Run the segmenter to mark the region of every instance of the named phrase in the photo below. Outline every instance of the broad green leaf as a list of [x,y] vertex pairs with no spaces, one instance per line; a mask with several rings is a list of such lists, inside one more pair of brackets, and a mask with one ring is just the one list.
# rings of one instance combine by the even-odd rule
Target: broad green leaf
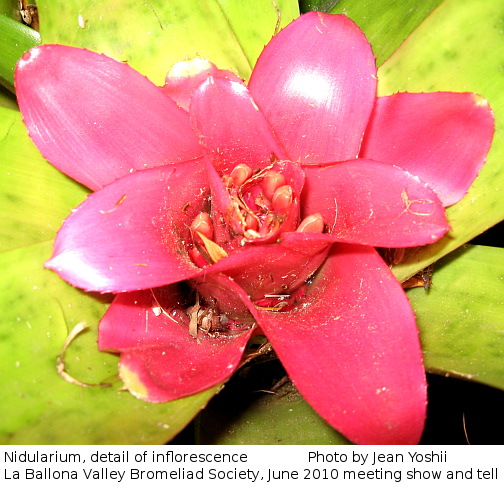
[[244,405],[241,400],[240,392],[236,390],[226,394],[227,390],[217,396],[212,402],[201,414],[197,422],[197,441],[204,444],[239,445],[253,444],[258,445],[334,445],[350,444],[348,440],[327,424],[311,407],[302,397],[292,384],[289,382],[276,390],[269,392],[265,390],[250,394]]
[[0,251],[16,248],[47,240],[53,239],[63,220],[70,213],[71,209],[84,200],[88,191],[74,181],[63,175],[46,161],[32,143],[28,136],[19,112],[0,107],[0,226]]
[[44,43],[56,43],[82,47],[105,53],[119,60],[126,61],[133,67],[157,84],[162,84],[169,68],[177,61],[198,56],[209,59],[221,68],[235,71],[246,80],[249,76],[253,65],[262,48],[271,38],[277,27],[283,27],[299,14],[298,3],[292,0],[246,0],[238,2],[231,0],[186,0],[139,2],[132,0],[111,0],[105,3],[94,0],[69,1],[65,0],[38,0],[41,25],[41,35]]
[[[0,443],[23,444],[142,444],[165,443],[184,427],[215,393],[215,389],[184,399],[163,404],[149,404],[136,399],[127,392],[123,391],[117,377],[117,357],[97,350],[96,343],[96,323],[106,307],[100,300],[70,287],[52,272],[42,269],[42,263],[50,255],[51,241],[6,252],[0,254],[0,267],[3,282],[0,292],[2,315],[0,322],[0,374],[1,378],[0,397]],[[89,383],[109,383],[110,387],[83,387],[66,381],[57,374],[56,359],[70,330],[82,321],[90,324],[90,330],[71,343],[66,356],[66,370],[75,379]]]
[[421,334],[421,339],[426,369],[439,374],[474,380],[485,384],[504,389],[504,289],[504,249],[491,247],[466,245],[442,259],[436,265],[432,280],[432,285],[428,292],[420,288],[408,290],[408,295],[416,315]]
[[445,0],[422,24],[380,69],[378,75],[380,95],[391,94],[398,91],[422,92],[441,91],[475,92],[487,99],[495,114],[496,128],[492,146],[486,163],[477,179],[463,200],[446,210],[452,230],[436,244],[416,250],[409,250],[406,262],[394,268],[396,275],[402,281],[497,223],[504,218],[504,196],[502,192],[504,185],[504,75],[500,55],[504,48],[504,3],[500,0]]
[[[247,0],[243,1],[229,0],[215,0],[219,5],[222,13],[226,18],[233,33],[224,43],[238,42],[246,57],[250,67],[252,68],[264,47],[275,33],[299,16],[298,1],[284,0],[279,1],[273,0]],[[240,73],[246,80],[249,76]],[[221,46],[224,40],[220,40]]]
[[36,45],[40,44],[40,37],[38,32],[19,22],[5,15],[0,15],[0,83],[12,91],[14,91],[14,69],[17,62],[24,52]]
[[364,32],[372,46],[379,67],[426,17],[440,4],[442,0],[403,0],[399,1],[355,0],[340,0],[330,13],[345,14],[357,23]]

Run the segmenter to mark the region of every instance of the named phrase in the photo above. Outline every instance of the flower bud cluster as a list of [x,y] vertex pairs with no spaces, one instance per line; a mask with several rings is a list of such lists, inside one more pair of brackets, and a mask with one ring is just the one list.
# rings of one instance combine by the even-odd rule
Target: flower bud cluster
[[[245,164],[239,164],[232,169],[230,173],[222,177],[222,181],[229,195],[230,202],[228,220],[229,234],[234,238],[239,238],[239,245],[244,246],[251,243],[263,242],[275,242],[281,232],[281,227],[288,218],[294,199],[294,191],[284,174],[276,170],[271,166],[254,172],[251,167]],[[214,228],[211,215],[206,212],[200,212],[193,220],[190,226],[193,242],[189,252],[191,259],[197,266],[202,267],[214,263],[227,256],[226,251],[214,241]],[[301,221],[295,230],[304,233],[323,233],[325,225],[322,216],[318,213],[307,216]]]

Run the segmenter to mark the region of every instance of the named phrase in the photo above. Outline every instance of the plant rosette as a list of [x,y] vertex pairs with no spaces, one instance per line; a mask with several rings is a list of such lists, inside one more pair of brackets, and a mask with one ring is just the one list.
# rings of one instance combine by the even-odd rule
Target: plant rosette
[[[348,17],[311,12],[296,19],[273,38],[260,55],[247,86],[234,74],[199,58],[174,65],[161,89],[127,65],[91,51],[59,45],[44,45],[28,51],[18,63],[15,82],[20,109],[32,140],[53,166],[95,191],[67,219],[56,237],[53,255],[46,265],[69,283],[84,290],[117,294],[99,326],[99,348],[120,353],[120,376],[131,393],[146,401],[163,402],[190,395],[226,381],[240,365],[248,340],[257,333],[266,335],[300,393],[329,424],[357,443],[417,443],[422,433],[426,411],[426,383],[415,318],[402,288],[375,248],[403,248],[434,243],[449,231],[444,208],[462,199],[486,159],[495,124],[487,102],[475,94],[446,92],[376,96],[376,66],[371,47],[360,29]],[[304,50],[296,49],[301,38]]]

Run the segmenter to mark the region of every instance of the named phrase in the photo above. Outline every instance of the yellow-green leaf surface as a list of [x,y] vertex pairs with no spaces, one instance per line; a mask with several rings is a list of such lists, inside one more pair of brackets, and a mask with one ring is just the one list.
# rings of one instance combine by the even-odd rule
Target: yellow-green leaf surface
[[0,107],[0,226],[0,251],[26,246],[43,241],[53,239],[63,220],[70,213],[72,208],[84,200],[88,191],[73,180],[69,179],[49,164],[35,147],[29,138],[19,112]]
[[440,4],[442,0],[403,0],[399,1],[355,0],[340,0],[330,13],[344,14],[354,20],[365,33],[372,46],[378,65],[382,64],[423,20],[428,15]]
[[[2,317],[0,321],[0,374],[1,378],[0,397],[0,442],[14,444],[141,444],[164,443],[184,427],[215,393],[215,389],[184,399],[164,404],[150,404],[140,401],[121,389],[121,384],[117,378],[117,357],[96,350],[96,323],[106,307],[101,301],[70,287],[53,273],[42,269],[42,263],[50,255],[51,241],[39,244],[6,252],[0,254]],[[56,359],[62,348],[69,331],[81,322],[89,322],[91,329],[71,342],[66,357],[66,369],[72,378],[89,383],[109,383],[110,387],[84,387],[66,381],[57,374]]]
[[126,61],[133,67],[157,84],[162,84],[169,68],[177,61],[198,56],[209,59],[221,68],[236,71],[243,79],[248,79],[256,59],[263,47],[271,38],[277,28],[286,25],[299,14],[297,1],[289,0],[185,0],[139,2],[134,0],[110,0],[106,2],[94,0],[38,0],[42,43],[56,43],[82,47],[105,53],[119,60]]
[[416,314],[421,334],[422,347],[427,370],[447,376],[461,377],[504,389],[504,249],[490,247],[466,245],[437,262],[433,277],[433,284],[427,293],[421,288],[409,290],[408,294]]
[[496,128],[493,143],[486,165],[464,199],[448,209],[448,220],[453,229],[436,244],[409,252],[406,262],[396,267],[394,271],[399,279],[403,280],[465,243],[504,218],[504,74],[501,55],[504,51],[504,3],[500,0],[445,0],[418,28],[387,62],[383,64],[378,73],[380,95],[391,94],[398,91],[422,92],[445,91],[475,92],[487,99],[495,114]]
[[289,382],[274,391],[261,390],[249,395],[245,405],[240,402],[241,395],[237,389],[228,394],[226,389],[202,413],[197,424],[198,442],[204,444],[237,445],[253,444],[258,445],[342,445],[350,443],[347,439],[327,424],[311,407],[302,397],[292,384]]

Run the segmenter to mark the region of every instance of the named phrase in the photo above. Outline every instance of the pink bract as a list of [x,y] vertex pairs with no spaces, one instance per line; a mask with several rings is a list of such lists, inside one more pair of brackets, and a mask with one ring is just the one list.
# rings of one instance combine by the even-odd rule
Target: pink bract
[[376,62],[363,32],[347,17],[312,12],[297,19],[275,36],[261,53],[247,87],[237,76],[200,60],[169,73],[165,88],[159,88],[125,64],[86,50],[50,44],[33,49],[17,64],[16,83],[19,105],[32,140],[53,166],[96,191],[70,215],[58,233],[52,258],[45,264],[70,283],[85,290],[118,293],[100,324],[99,349],[121,352],[120,375],[136,396],[151,402],[167,401],[190,395],[226,381],[239,366],[249,338],[255,333],[265,333],[299,391],[322,417],[351,440],[360,443],[417,443],[422,433],[426,406],[426,385],[416,323],[405,294],[374,247],[399,248],[433,243],[449,231],[444,208],[462,198],[484,163],[493,135],[493,115],[485,101],[475,95],[451,93],[405,94],[376,98]]

